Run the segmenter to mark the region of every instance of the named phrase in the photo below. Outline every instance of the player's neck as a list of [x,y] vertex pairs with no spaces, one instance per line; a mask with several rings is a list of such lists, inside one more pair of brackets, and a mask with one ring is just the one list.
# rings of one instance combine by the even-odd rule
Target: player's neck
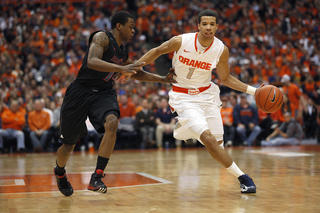
[[111,32],[116,40],[117,43],[119,47],[120,47],[122,43],[122,39],[121,39],[119,34],[116,30],[112,30],[109,32]]
[[213,38],[209,40],[204,38],[199,32],[198,37],[198,41],[200,44],[202,46],[206,48],[206,47],[210,46],[213,41]]

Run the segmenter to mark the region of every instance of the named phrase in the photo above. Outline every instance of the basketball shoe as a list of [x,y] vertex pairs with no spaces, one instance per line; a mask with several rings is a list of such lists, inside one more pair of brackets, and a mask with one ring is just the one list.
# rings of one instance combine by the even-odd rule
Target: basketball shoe
[[56,179],[59,191],[64,195],[67,196],[69,196],[73,194],[73,189],[70,183],[67,178],[66,173],[66,172],[61,176],[57,175],[56,172],[56,167],[54,167],[54,172]]
[[240,182],[241,193],[256,193],[256,187],[253,181],[250,177],[249,175],[245,174],[244,174],[239,177],[238,178],[238,179]]
[[101,179],[104,177],[105,177],[103,170],[97,169],[91,176],[91,177],[88,188],[86,189],[94,191],[101,193],[105,193],[107,192],[107,188],[104,183],[103,183]]

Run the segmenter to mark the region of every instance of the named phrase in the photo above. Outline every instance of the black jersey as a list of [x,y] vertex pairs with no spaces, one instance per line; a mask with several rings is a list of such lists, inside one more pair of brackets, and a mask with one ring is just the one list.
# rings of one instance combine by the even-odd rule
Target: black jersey
[[[91,42],[93,37],[96,33],[101,31],[96,31],[90,35],[88,47],[86,53],[82,62],[82,65],[77,76],[76,81],[82,85],[88,87],[100,90],[111,89],[113,85],[114,81],[113,76],[117,73],[111,72],[102,72],[87,68],[87,64],[88,54]],[[127,61],[128,57],[128,53],[124,46],[122,45],[119,47],[116,40],[111,32],[102,31],[106,33],[109,38],[109,46],[107,50],[103,53],[102,60],[107,62],[112,63],[119,65],[123,65],[123,63]]]

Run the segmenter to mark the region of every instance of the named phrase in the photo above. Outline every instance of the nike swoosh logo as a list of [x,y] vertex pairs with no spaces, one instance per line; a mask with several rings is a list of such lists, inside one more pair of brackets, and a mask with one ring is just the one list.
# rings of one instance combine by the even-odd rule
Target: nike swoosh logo
[[184,49],[184,52],[189,53],[191,52]]
[[274,88],[274,95],[272,99],[269,100],[273,103],[275,100],[276,94],[276,90]]

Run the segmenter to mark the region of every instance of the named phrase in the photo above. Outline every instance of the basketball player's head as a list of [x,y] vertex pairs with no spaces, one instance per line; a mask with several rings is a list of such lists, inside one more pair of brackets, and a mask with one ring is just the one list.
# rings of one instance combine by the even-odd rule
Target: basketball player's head
[[131,39],[133,36],[135,32],[134,27],[135,27],[134,20],[133,16],[127,12],[123,11],[119,11],[114,14],[111,20],[112,31],[115,32],[117,32],[120,37],[123,41],[127,41]]
[[213,38],[218,27],[217,21],[218,21],[218,13],[210,9],[207,9],[202,11],[198,14],[198,27],[200,35],[204,38],[209,40],[213,39]]

